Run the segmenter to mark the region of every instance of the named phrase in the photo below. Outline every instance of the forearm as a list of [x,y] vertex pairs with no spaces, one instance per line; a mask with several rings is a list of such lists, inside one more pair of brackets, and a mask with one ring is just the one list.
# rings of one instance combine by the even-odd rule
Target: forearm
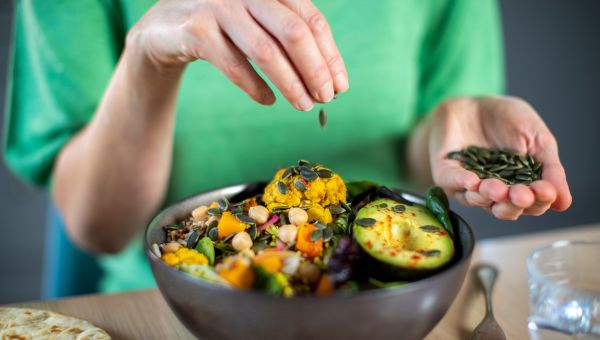
[[130,50],[125,50],[97,110],[91,122],[63,148],[55,164],[53,196],[64,217],[69,235],[82,247],[98,252],[116,252],[122,248],[160,205],[166,191],[170,171],[175,107],[178,87],[183,68],[159,69],[148,60],[138,57]]
[[432,129],[432,119],[431,114],[427,117],[426,117],[420,121],[410,136],[407,148],[407,157],[406,162],[408,169],[408,173],[411,183],[418,187],[423,188],[432,184],[432,180],[430,164],[429,136]]

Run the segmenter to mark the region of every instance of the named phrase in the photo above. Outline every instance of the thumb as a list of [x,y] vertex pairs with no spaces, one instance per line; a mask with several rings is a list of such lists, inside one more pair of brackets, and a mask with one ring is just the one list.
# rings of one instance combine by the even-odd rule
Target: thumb
[[437,161],[432,164],[432,175],[435,183],[444,189],[448,194],[452,195],[457,192],[472,191],[477,191],[481,180],[476,174],[461,167],[457,161],[445,159]]

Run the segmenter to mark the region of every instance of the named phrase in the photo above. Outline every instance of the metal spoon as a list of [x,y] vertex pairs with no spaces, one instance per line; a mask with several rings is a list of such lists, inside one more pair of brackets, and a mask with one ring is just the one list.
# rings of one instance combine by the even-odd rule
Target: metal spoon
[[497,269],[493,266],[485,264],[481,264],[475,268],[476,275],[483,289],[486,302],[486,313],[484,318],[472,333],[471,340],[479,340],[483,339],[488,340],[506,340],[506,337],[503,331],[493,316],[492,303],[491,297],[493,286],[498,275]]

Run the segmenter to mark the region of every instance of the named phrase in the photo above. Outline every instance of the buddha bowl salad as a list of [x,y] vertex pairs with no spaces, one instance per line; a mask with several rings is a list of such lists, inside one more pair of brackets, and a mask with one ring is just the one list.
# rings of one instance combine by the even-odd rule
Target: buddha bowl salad
[[426,207],[412,203],[385,187],[368,182],[344,182],[340,176],[325,167],[300,160],[297,165],[278,170],[272,180],[256,195],[231,202],[224,198],[193,210],[190,215],[176,223],[163,226],[167,242],[152,245],[152,252],[168,265],[199,279],[221,286],[240,289],[251,289],[288,297],[314,294],[322,296],[338,293],[350,294],[361,290],[393,287],[428,276],[448,265],[455,252],[453,229],[448,214],[448,201],[441,188],[433,187],[426,194]]

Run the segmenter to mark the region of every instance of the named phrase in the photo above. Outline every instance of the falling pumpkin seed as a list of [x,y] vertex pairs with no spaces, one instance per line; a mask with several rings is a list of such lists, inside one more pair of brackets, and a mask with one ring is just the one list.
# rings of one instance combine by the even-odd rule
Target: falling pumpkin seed
[[327,116],[325,111],[322,107],[319,112],[319,122],[321,127],[324,128],[325,128],[327,121]]

